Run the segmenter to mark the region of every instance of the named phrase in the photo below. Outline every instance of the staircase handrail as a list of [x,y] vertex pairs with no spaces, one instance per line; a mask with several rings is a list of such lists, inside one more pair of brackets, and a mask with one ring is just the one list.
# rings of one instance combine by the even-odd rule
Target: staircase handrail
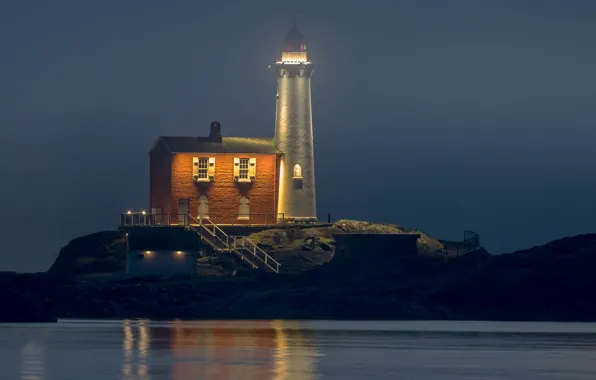
[[445,255],[446,259],[449,255],[449,250],[453,248],[455,249],[455,257],[459,256],[478,250],[480,247],[479,234],[469,230],[464,230],[464,239],[461,241],[441,241],[443,244],[444,257]]
[[[212,232],[206,225],[202,223],[202,219],[198,220],[194,217],[192,215],[188,214],[189,219],[195,222],[200,227],[200,231],[206,231],[213,239],[212,246],[216,248],[223,249],[230,249],[230,245],[229,236],[222,230],[213,223],[210,223],[215,227]],[[222,246],[218,248],[215,243],[216,240],[220,242]],[[189,223],[189,227],[196,230],[196,227]],[[222,237],[217,235],[217,231],[221,232]],[[201,232],[198,234],[202,236]]]
[[[231,236],[227,234],[218,226],[209,220],[209,226],[203,223],[203,218],[201,217],[198,219],[188,214],[189,221],[188,226],[199,234],[202,238],[211,244],[214,248],[227,250],[236,253],[242,260],[246,260],[254,268],[258,267],[247,257],[244,252],[248,252],[253,257],[257,259],[274,272],[279,273],[280,263],[274,259],[250,239],[244,236]],[[213,240],[212,242],[201,233],[205,230]],[[196,226],[189,222],[193,220],[199,229],[198,232]],[[217,247],[216,240],[221,243],[221,247]],[[209,229],[212,225],[213,230]]]
[[[213,222],[208,218],[203,218],[202,216],[198,219],[189,214],[188,215],[189,219],[195,222],[206,229],[210,233],[215,236],[219,231],[221,235],[228,236],[217,224]],[[213,231],[210,231],[207,225],[213,226]],[[204,223],[204,221],[206,221],[209,223]]]
[[[274,272],[279,273],[280,263],[262,249],[255,243],[252,240],[245,236],[230,236],[236,243],[240,243],[241,247],[245,249],[261,262],[263,263]],[[263,258],[259,257],[259,252],[263,257]]]

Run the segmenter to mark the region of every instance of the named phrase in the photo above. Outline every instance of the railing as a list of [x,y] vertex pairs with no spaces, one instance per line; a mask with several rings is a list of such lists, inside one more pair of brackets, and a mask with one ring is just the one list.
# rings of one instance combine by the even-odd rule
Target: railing
[[189,223],[188,214],[153,214],[142,212],[128,212],[120,214],[120,226],[158,226],[181,225],[188,225]]
[[[277,225],[287,223],[283,213],[274,214],[257,213],[255,214],[213,214],[198,216],[195,219],[199,218],[205,221],[208,220],[215,224],[235,226],[249,226],[253,225],[264,226]],[[120,214],[120,226],[158,226],[187,225],[193,223],[189,218],[189,214],[154,214],[142,212],[128,212]]]
[[464,240],[457,242],[443,241],[445,257],[452,257],[461,255],[470,252],[479,248],[480,246],[479,235],[472,231],[464,230]]
[[[236,254],[243,260],[248,262],[255,270],[258,266],[251,258],[255,258],[272,271],[279,273],[279,269],[281,264],[274,259],[249,239],[245,237],[240,237],[227,235],[222,229],[210,220],[202,217],[196,218],[188,214],[189,223],[188,227],[193,230],[201,236],[201,238],[217,250]],[[245,253],[249,253],[248,257]]]
[[189,222],[188,226],[200,235],[203,239],[211,244],[213,248],[231,251],[230,245],[233,243],[228,235],[215,224],[210,221],[211,220],[200,218],[198,219],[190,215],[187,215]]
[[259,247],[253,241],[246,237],[242,236],[233,236],[234,242],[234,248],[242,247],[245,250],[254,256],[258,260],[274,272],[279,273],[279,271],[281,264]]

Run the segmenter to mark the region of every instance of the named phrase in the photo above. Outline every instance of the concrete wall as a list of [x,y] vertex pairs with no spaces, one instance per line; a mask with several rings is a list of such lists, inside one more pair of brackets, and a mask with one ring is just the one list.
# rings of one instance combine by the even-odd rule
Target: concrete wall
[[[265,223],[265,214],[269,222],[274,218],[277,212],[276,198],[278,185],[277,154],[221,154],[199,153],[177,153],[172,157],[172,169],[171,214],[178,214],[178,199],[189,199],[191,216],[198,215],[198,205],[199,197],[203,194],[207,196],[209,205],[209,215],[215,223],[231,223],[234,216],[238,214],[238,203],[240,196],[248,197],[252,223]],[[193,157],[215,157],[215,166],[214,181],[205,183],[194,183],[192,172],[193,168]],[[254,181],[250,183],[237,183],[234,179],[234,157],[243,158],[256,158],[256,175]],[[235,224],[240,221],[234,220]]]
[[[280,172],[280,191],[278,205],[278,211],[290,218],[316,218],[316,204],[314,162],[314,149],[312,119],[310,78],[312,73],[312,65],[292,65],[276,64],[277,78],[277,92],[275,138],[277,147],[286,154],[282,157]],[[302,169],[302,179],[293,179],[293,169],[296,164],[300,165]]]
[[206,247],[196,232],[187,230],[183,227],[172,227],[136,227],[126,228],[128,249],[134,251],[157,251],[161,250],[172,251],[197,251]]
[[162,278],[167,278],[175,276],[185,276],[189,278],[196,278],[198,267],[197,263],[198,257],[198,251],[186,251],[182,252],[172,251],[128,251],[126,257],[126,276],[130,278],[145,276],[158,276]]

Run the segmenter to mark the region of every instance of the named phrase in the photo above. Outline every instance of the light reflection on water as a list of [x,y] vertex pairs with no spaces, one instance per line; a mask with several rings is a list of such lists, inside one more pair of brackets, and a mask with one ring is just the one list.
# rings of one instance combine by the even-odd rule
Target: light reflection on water
[[104,321],[64,320],[56,324],[0,324],[0,380],[60,380],[75,379],[92,380],[109,379],[136,380],[257,379],[261,380],[328,379],[381,379],[398,378],[433,380],[560,379],[596,379],[596,324],[449,322],[237,321],[177,321],[161,322],[145,320]]
[[137,324],[133,325],[134,324],[127,320],[123,322],[123,351],[122,378],[125,380],[148,380],[150,379],[147,361],[149,346],[149,329],[146,321],[141,321]]
[[45,379],[45,373],[44,346],[34,341],[33,341],[26,344],[22,349],[22,356],[20,374],[21,380],[41,380]]
[[150,363],[158,364],[164,357],[159,357],[158,353],[165,353],[171,356],[169,379],[180,380],[205,378],[210,379],[271,379],[278,380],[295,378],[304,379],[312,379],[316,377],[315,361],[319,354],[308,337],[309,332],[298,329],[300,323],[283,321],[258,322],[252,321],[237,322],[223,321],[212,322],[207,325],[199,323],[176,321],[168,323],[152,324],[148,321],[122,321],[123,337],[123,356],[121,374],[123,380],[151,380]]

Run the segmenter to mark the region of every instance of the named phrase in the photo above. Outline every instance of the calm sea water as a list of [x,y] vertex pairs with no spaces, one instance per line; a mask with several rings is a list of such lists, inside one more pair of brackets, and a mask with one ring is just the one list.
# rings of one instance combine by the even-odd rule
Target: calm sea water
[[46,380],[76,380],[121,379],[125,380],[266,379],[473,379],[477,380],[494,379],[596,379],[596,324],[448,322],[238,321],[188,322],[184,321],[156,322],[146,320],[104,321],[65,320],[55,324],[0,325],[0,379]]

